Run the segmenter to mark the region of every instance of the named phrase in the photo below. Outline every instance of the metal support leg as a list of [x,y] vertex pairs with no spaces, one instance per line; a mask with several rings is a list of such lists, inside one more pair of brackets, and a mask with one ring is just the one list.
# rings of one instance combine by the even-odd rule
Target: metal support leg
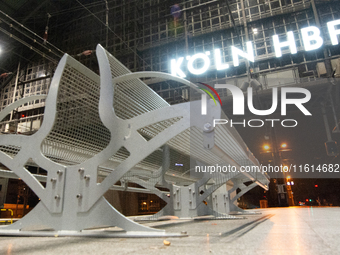
[[167,216],[174,215],[173,204],[172,199],[173,201],[173,196],[168,196],[155,187],[156,184],[162,185],[162,187],[169,189],[169,194],[173,194],[173,184],[167,183],[164,177],[165,173],[169,170],[170,164],[170,150],[168,145],[164,145],[162,148],[163,152],[162,159],[163,157],[162,166],[159,170],[154,172],[148,181],[144,181],[130,173],[127,174],[122,178],[126,181],[132,182],[137,184],[151,191],[156,195],[166,202],[168,204],[164,208],[155,214],[150,216],[142,217],[134,220],[143,221],[147,221],[160,220]]
[[[232,180],[226,185],[230,187],[230,182],[233,186],[228,191],[228,213],[231,215],[247,215],[262,214],[259,212],[253,212],[245,210],[242,209],[237,206],[237,199],[239,198],[247,192],[252,189],[257,185],[255,182],[247,186],[240,180],[236,179],[232,179]],[[237,189],[238,189],[242,190],[240,192],[236,194]]]
[[[218,211],[222,208],[217,208],[212,205],[217,203],[214,199],[214,192],[226,183],[228,177],[221,176],[220,174],[214,184],[210,185],[207,184],[211,178],[211,174],[207,175],[199,181],[188,186],[180,186],[169,184],[168,185],[170,192],[170,197],[166,199],[167,204],[160,212],[148,217],[138,218],[138,220],[161,220],[169,216],[174,216],[183,219],[199,219],[206,216],[209,216],[213,219],[239,219],[239,217],[231,216],[224,212],[228,210],[224,210]],[[135,182],[152,191],[152,187],[145,185],[139,180],[135,180]],[[159,192],[155,192],[156,196]]]

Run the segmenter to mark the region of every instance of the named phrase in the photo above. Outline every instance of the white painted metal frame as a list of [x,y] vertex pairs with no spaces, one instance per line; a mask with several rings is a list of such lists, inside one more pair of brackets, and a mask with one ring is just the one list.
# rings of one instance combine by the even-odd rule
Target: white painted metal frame
[[[0,235],[30,235],[53,236],[57,235],[102,236],[108,237],[113,236],[178,236],[178,234],[170,234],[163,231],[142,226],[128,219],[111,206],[102,196],[118,181],[124,179],[140,183],[164,199],[164,193],[158,193],[152,186],[126,174],[149,155],[159,148],[166,144],[173,145],[173,138],[184,135],[191,128],[195,128],[202,138],[200,147],[212,148],[217,151],[216,157],[231,165],[234,161],[214,144],[214,138],[215,130],[204,132],[204,124],[212,123],[214,118],[221,116],[220,106],[216,106],[210,100],[207,115],[202,116],[200,112],[200,101],[193,102],[170,106],[163,102],[159,96],[152,94],[156,108],[149,110],[135,101],[128,100],[144,110],[126,119],[117,116],[117,110],[114,106],[115,91],[119,83],[127,84],[127,88],[135,91],[143,88],[143,83],[138,79],[144,77],[155,77],[178,81],[191,87],[202,93],[195,85],[186,80],[165,73],[151,72],[129,73],[115,77],[110,62],[113,58],[98,44],[97,53],[100,70],[100,96],[98,106],[99,110],[97,114],[100,118],[98,125],[104,126],[110,135],[109,140],[98,153],[91,152],[88,157],[77,163],[69,164],[58,163],[51,155],[46,152],[46,138],[50,136],[54,126],[61,117],[56,115],[61,103],[65,103],[63,98],[58,98],[60,84],[76,82],[79,77],[91,84],[99,83],[98,76],[67,55],[62,58],[55,73],[46,102],[44,121],[40,129],[34,134],[30,136],[16,135],[1,135],[0,146],[16,146],[19,150],[16,155],[9,155],[2,151],[0,153],[0,162],[25,181],[28,186],[38,195],[41,201],[29,214],[15,224],[0,229]],[[197,215],[197,209],[210,194],[230,179],[241,173],[215,176],[216,184],[208,188],[204,188],[209,180],[215,178],[209,175],[188,187],[181,187],[183,191],[179,204],[174,203],[172,208],[175,212],[179,210],[182,217]],[[48,171],[46,188],[24,167],[28,161],[32,161]],[[138,131],[144,128],[148,132],[148,126],[173,119],[177,119],[153,136],[150,140],[146,140]],[[94,232],[82,230],[101,226],[116,226],[124,230],[119,232]],[[4,117],[12,110],[23,104],[36,98],[36,96],[31,98],[25,98],[11,105],[0,113],[0,117]],[[163,175],[168,163],[164,163],[162,169],[155,173],[153,179],[169,187],[172,192],[178,192],[166,184]],[[127,159],[120,162],[113,162],[112,158],[123,147],[130,153]],[[100,167],[112,170],[101,183],[97,183],[97,172]],[[86,94],[93,92],[84,90],[70,96],[78,100],[86,100]],[[58,145],[58,141],[50,141],[48,146],[55,144],[60,157],[63,146]],[[36,228],[51,229],[53,231],[23,231]],[[203,186],[206,193],[202,196],[197,196]],[[146,96],[150,91],[144,91],[142,100],[149,100]],[[61,134],[57,133],[52,137],[63,139]],[[181,196],[173,195],[173,202]],[[186,207],[187,201],[191,201],[191,207]],[[130,80],[139,81],[131,86]],[[197,199],[187,198],[187,194],[191,195]],[[72,149],[65,146],[65,153]],[[73,146],[77,150],[77,139]],[[250,175],[250,180],[258,181]],[[67,85],[63,89],[68,93]],[[68,120],[72,122],[72,116]],[[115,65],[118,69],[122,67]]]
[[[99,107],[99,115],[106,128],[110,131],[111,137],[108,145],[99,153],[79,164],[66,166],[57,163],[44,156],[41,151],[41,145],[52,129],[55,122],[58,90],[59,83],[68,64],[83,74],[87,70],[66,54],[61,60],[55,73],[46,103],[44,122],[39,130],[31,136],[13,135],[1,136],[1,145],[14,145],[21,148],[16,156],[11,157],[2,152],[0,154],[0,161],[17,175],[24,180],[39,197],[41,201],[29,214],[16,223],[1,229],[0,234],[5,235],[82,235],[94,235],[94,233],[81,230],[101,226],[117,226],[125,230],[125,232],[111,233],[96,233],[100,236],[159,236],[170,235],[161,230],[152,229],[133,222],[122,215],[115,209],[102,197],[111,186],[121,179],[124,174],[150,154],[172,138],[190,127],[190,103],[163,108],[126,120],[121,119],[117,117],[113,108],[114,82],[111,78],[110,68],[107,64],[106,52],[98,45],[97,52],[100,65],[101,79],[101,85]],[[122,162],[106,177],[102,183],[98,184],[96,180],[98,165],[103,166],[121,147],[125,147],[130,153],[129,159]],[[181,117],[181,119],[149,141],[145,140],[137,131],[145,126],[175,117]],[[24,167],[30,158],[39,166],[48,170],[46,188]],[[212,121],[212,113],[219,113],[220,109],[212,106],[208,115],[199,117],[194,124],[200,128],[208,121]],[[116,78],[121,81],[143,76],[147,74],[138,73]],[[53,231],[26,232],[21,230],[37,227],[53,229]],[[167,78],[173,78],[166,74],[155,74]],[[15,104],[22,104],[30,99],[25,99]],[[18,107],[13,105],[8,110]]]
[[[259,212],[244,210],[237,206],[237,200],[243,195],[252,189],[256,186],[255,182],[247,186],[240,180],[238,179],[233,179],[229,180],[233,183],[233,187],[229,190],[228,190],[227,194],[229,198],[228,205],[227,209],[229,214],[234,215],[247,215],[260,214]],[[235,193],[237,189],[241,189],[239,193]]]
[[[244,182],[249,181],[255,182],[251,187],[258,185],[268,190],[268,178],[262,173],[257,174],[236,172],[238,173],[226,175],[220,174],[212,175],[208,174],[201,180],[196,183],[191,184],[190,188],[175,186],[167,186],[171,194],[170,198],[167,197],[156,188],[157,179],[151,178],[147,181],[131,176],[128,178],[123,178],[127,181],[134,182],[152,191],[167,202],[167,206],[158,213],[144,219],[157,219],[162,216],[167,215],[175,215],[181,218],[185,218],[205,215],[209,212],[218,217],[229,218],[226,214],[216,212],[207,207],[202,207],[204,199],[208,199],[209,196],[229,179],[234,178]],[[216,163],[214,160],[222,160],[224,164],[230,164],[240,169],[240,164],[258,165],[258,162],[246,146],[241,138],[234,128],[218,128],[213,132],[205,132],[202,124],[196,125],[194,124],[190,126],[195,126],[199,128],[199,133],[204,135],[202,136],[204,148],[211,150],[204,150],[199,137],[195,137],[195,134],[191,135],[189,139],[193,138],[194,143],[199,140],[198,145],[194,144],[192,146],[201,147],[200,152],[195,155],[197,159],[201,159],[202,153],[216,156],[209,161]],[[114,78],[112,83],[117,84],[123,81],[128,77],[132,78],[153,77],[177,81],[193,88],[197,90],[196,87],[189,82],[181,78],[158,72],[142,72],[138,73],[130,73]],[[186,154],[189,151],[184,148],[187,144],[181,141],[187,138],[182,134],[168,142],[169,146]],[[196,116],[200,115],[198,105],[191,105],[192,122],[196,121]],[[209,180],[213,180],[215,184],[211,186],[207,191],[205,188]],[[236,150],[230,157],[225,150]],[[204,190],[205,195],[198,195],[198,189]],[[218,118],[223,115],[219,112],[213,115]],[[115,60],[109,61],[110,64],[115,65]],[[107,54],[108,59],[113,59],[113,57]],[[230,143],[227,147],[224,143]],[[229,205],[233,203],[228,200]],[[163,169],[163,173],[167,170],[168,169]],[[158,170],[157,177],[161,170]],[[207,119],[207,123],[212,123]],[[174,202],[177,198],[178,202]]]

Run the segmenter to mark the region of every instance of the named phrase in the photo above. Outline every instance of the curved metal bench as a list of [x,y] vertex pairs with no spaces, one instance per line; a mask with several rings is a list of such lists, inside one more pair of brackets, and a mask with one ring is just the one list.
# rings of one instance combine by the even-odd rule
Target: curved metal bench
[[[32,136],[14,135],[2,135],[0,141],[0,162],[25,181],[42,201],[27,215],[16,223],[0,230],[1,235],[53,235],[124,236],[162,236],[171,234],[137,224],[123,216],[103,198],[104,193],[120,180],[138,182],[169,202],[174,212],[179,212],[182,217],[195,215],[204,200],[228,180],[233,179],[253,182],[267,189],[268,179],[263,173],[255,176],[239,172],[205,177],[200,180],[191,179],[196,200],[189,209],[176,208],[172,202],[177,199],[173,187],[164,181],[164,172],[169,169],[169,163],[159,163],[163,161],[170,162],[169,150],[163,149],[163,153],[158,149],[165,145],[172,150],[194,158],[207,165],[217,163],[239,166],[243,164],[258,164],[235,130],[218,127],[211,132],[203,132],[204,124],[209,123],[217,116],[221,117],[221,109],[210,101],[207,115],[201,116],[199,101],[170,106],[138,78],[145,77],[158,77],[177,81],[196,89],[195,85],[186,80],[166,74],[153,72],[131,73],[98,44],[97,55],[101,73],[100,77],[67,55],[62,58],[55,73],[46,102],[44,120],[40,129]],[[24,166],[33,163],[47,170],[47,180],[45,188]],[[110,233],[82,231],[82,230],[100,226],[116,226],[126,231]],[[5,117],[9,112],[32,98],[25,98],[13,104],[0,113],[0,118]],[[173,190],[169,200],[166,195],[156,190],[155,184],[166,186]],[[98,171],[106,171],[107,175],[99,184],[97,180]],[[48,228],[54,231],[20,231],[33,228]],[[140,176],[146,176],[148,180],[142,183]],[[206,191],[202,197],[197,195],[202,189]],[[214,181],[215,185],[208,185],[210,180]],[[193,191],[186,187],[184,193]],[[226,145],[227,140],[232,145]]]
[[[257,185],[259,185],[268,190],[269,177],[264,173],[250,174],[241,172],[225,174],[207,174],[199,180],[194,181],[187,187],[167,184],[161,177],[170,167],[170,162],[166,163],[146,181],[137,177],[141,175],[138,171],[129,171],[122,179],[126,183],[131,181],[152,191],[168,203],[166,207],[154,216],[145,218],[146,220],[155,219],[165,215],[173,215],[183,218],[188,218],[210,214],[218,218],[234,218],[227,215],[236,210],[239,214],[243,211],[235,205],[238,197]],[[205,165],[212,165],[219,164],[236,166],[238,170],[241,165],[259,166],[258,162],[240,137],[235,128],[218,125],[213,132],[205,132],[203,126],[207,123],[212,123],[212,118],[228,119],[225,115],[210,102],[208,118],[203,119],[200,113],[200,101],[190,102],[191,126],[183,132],[177,135],[173,134],[173,138],[167,142],[169,148],[178,152]],[[115,96],[113,103],[115,111],[120,118],[127,119],[139,110],[143,114],[150,110],[154,111],[164,107],[172,107],[155,93],[150,93],[144,97],[140,91],[131,89],[142,88],[148,91],[148,87],[136,78],[153,77],[180,82],[197,90],[195,85],[184,79],[164,73],[154,72],[143,72],[131,73],[124,67],[109,53],[98,47],[96,51],[103,55],[99,59],[99,64],[107,69],[101,73],[101,80],[109,84],[113,83],[116,92],[120,96]],[[173,125],[173,120],[169,118],[168,122],[156,123],[152,124],[152,118],[147,121],[149,125],[139,131],[148,139],[152,139],[157,135],[159,130],[163,130]],[[212,194],[229,180],[234,184],[233,189],[222,194],[224,199],[223,204],[224,210],[215,206],[216,211],[211,209],[216,205],[220,195]],[[171,196],[167,197],[156,188],[156,184],[166,186],[170,191]],[[127,109],[123,102],[129,97],[133,98],[133,104]],[[165,153],[162,158],[163,162],[171,161],[171,156]],[[242,190],[239,195],[232,195],[238,188]],[[242,183],[253,180],[253,184],[246,186]],[[197,118],[202,118],[200,123],[194,123]],[[210,203],[210,207],[205,206],[206,202]],[[130,73],[122,75],[125,71]]]

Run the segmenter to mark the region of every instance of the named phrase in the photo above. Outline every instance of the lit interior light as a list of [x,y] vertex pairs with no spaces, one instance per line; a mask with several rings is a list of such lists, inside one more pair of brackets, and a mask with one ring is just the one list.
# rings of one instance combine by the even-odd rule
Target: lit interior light
[[256,61],[254,59],[254,57],[253,46],[251,41],[248,41],[246,44],[247,48],[247,52],[245,52],[233,46],[231,46],[232,53],[233,59],[233,63],[235,67],[239,66],[239,59],[238,57],[240,56],[247,59],[248,60],[252,62]]
[[269,150],[270,146],[269,148],[269,145],[264,145],[263,147],[265,150]]
[[286,145],[288,144],[285,143],[281,144],[282,149],[283,148],[286,148],[288,146]]
[[273,38],[274,45],[276,57],[281,57],[282,55],[281,48],[285,47],[289,47],[291,54],[296,54],[297,52],[297,50],[295,42],[294,34],[292,31],[288,31],[290,32],[287,32],[287,41],[280,42],[279,37],[278,35],[275,35],[271,38]]
[[[200,53],[193,55],[188,62],[188,70],[193,74],[198,75],[202,74],[208,70],[210,65],[210,61],[209,57],[206,54]],[[202,67],[198,69],[194,68],[193,63],[198,59],[202,59],[204,63],[203,67]]]
[[340,25],[340,19],[332,21],[331,21],[327,23],[327,25],[329,33],[331,39],[332,45],[337,45],[339,43],[337,35],[339,35],[340,33],[340,29],[337,29],[334,27]]
[[214,53],[215,65],[217,70],[223,70],[229,68],[229,65],[226,63],[222,63],[222,57],[221,50],[219,49],[215,49]]
[[183,72],[180,67],[184,59],[184,57],[180,57],[176,62],[176,59],[172,59],[171,62],[171,71],[172,75],[177,76],[178,74],[178,76],[183,78],[187,76]]
[[[320,35],[320,31],[318,27],[313,26],[309,26],[311,27],[308,27],[301,29],[301,33],[304,45],[306,51],[314,50],[319,48],[322,46],[323,42],[323,40]],[[313,44],[311,43],[314,42]]]
[[258,29],[256,28],[254,28],[252,29],[254,34],[257,34],[258,33]]

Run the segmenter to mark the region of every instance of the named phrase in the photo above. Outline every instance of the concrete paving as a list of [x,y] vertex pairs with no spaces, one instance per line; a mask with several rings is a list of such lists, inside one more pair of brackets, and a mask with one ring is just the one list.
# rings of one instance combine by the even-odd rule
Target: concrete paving
[[[318,254],[340,254],[340,207],[292,207],[288,208],[273,208],[257,210],[263,213],[259,215],[247,215],[245,220],[202,220],[198,221],[186,220],[174,220],[150,223],[144,223],[150,226],[156,226],[169,232],[176,232],[187,231],[189,237],[175,238],[109,238],[51,237],[0,237],[0,254],[32,254],[36,255],[43,254],[149,254],[242,254]],[[162,241],[166,240],[171,242],[171,246],[165,246]]]

